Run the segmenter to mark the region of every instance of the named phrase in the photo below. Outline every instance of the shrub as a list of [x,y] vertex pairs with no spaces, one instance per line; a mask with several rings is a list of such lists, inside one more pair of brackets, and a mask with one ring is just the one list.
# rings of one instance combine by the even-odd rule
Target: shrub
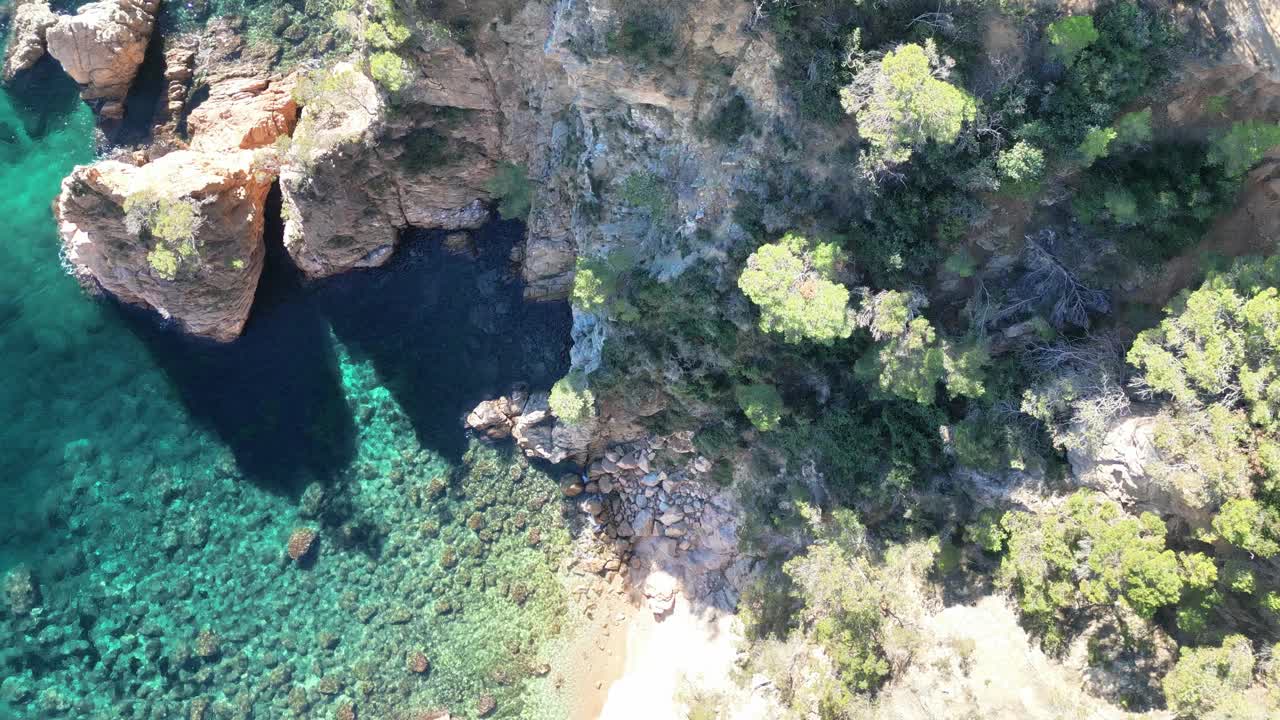
[[913,149],[929,141],[950,144],[956,140],[964,124],[976,117],[976,102],[971,95],[944,80],[953,62],[939,55],[931,39],[924,46],[913,44],[901,45],[889,52],[877,63],[864,63],[855,75],[854,83],[841,90],[841,102],[846,112],[856,115],[860,135],[872,145],[869,160],[873,168],[904,162],[910,158]]
[[986,552],[997,553],[1001,551],[1008,534],[1000,522],[1000,515],[993,510],[983,510],[978,516],[965,530],[969,541],[977,545]]
[[532,196],[532,185],[523,166],[508,162],[504,162],[499,165],[493,178],[486,184],[486,188],[491,195],[499,200],[498,211],[504,219],[526,219],[531,208]]
[[735,143],[744,134],[755,129],[755,124],[751,109],[746,99],[739,93],[735,93],[732,97],[718,108],[713,117],[706,122],[702,127],[703,134],[712,139],[727,145]]
[[196,236],[203,219],[197,202],[189,198],[170,198],[150,190],[144,190],[128,195],[122,204],[126,228],[135,235],[149,234],[154,245],[147,255],[148,263],[155,275],[165,280],[174,280],[185,265],[196,260],[199,254]]
[[1210,163],[1221,166],[1228,177],[1240,177],[1259,162],[1268,150],[1280,145],[1280,124],[1260,121],[1236,122],[1226,134],[1214,141],[1208,158]]
[[1165,523],[1149,512],[1135,518],[1126,514],[1117,504],[1084,489],[1071,496],[1065,506],[1036,514],[1020,511],[1007,512],[1000,523],[1008,534],[1007,550],[997,580],[1017,594],[1022,611],[1037,629],[1056,641],[1064,611],[1087,605],[1107,604],[1123,600],[1141,617],[1150,618],[1158,608],[1178,602],[1183,584],[1177,556],[1165,547]]
[[1280,552],[1280,519],[1274,511],[1249,498],[1236,498],[1226,502],[1212,521],[1213,529],[1227,542],[1251,554],[1264,558],[1270,558]]
[[411,131],[403,140],[404,150],[399,159],[402,166],[412,172],[423,172],[445,164],[451,159],[449,138],[433,128],[421,127]]
[[739,289],[760,309],[760,327],[762,331],[781,333],[787,343],[795,343],[807,340],[825,344],[849,337],[853,329],[853,321],[848,308],[849,294],[847,288],[832,279],[839,252],[831,243],[814,243],[794,233],[788,233],[780,241],[762,246],[750,256],[738,282]]
[[387,51],[380,51],[370,56],[369,63],[371,77],[389,92],[395,93],[405,88],[412,81],[409,63],[401,57],[393,52]]
[[735,388],[735,397],[739,406],[756,429],[765,432],[773,430],[779,426],[784,408],[782,399],[778,391],[771,385],[761,384],[741,385]]
[[669,16],[658,9],[641,4],[623,18],[618,28],[608,35],[607,44],[609,50],[615,54],[637,61],[652,64],[674,62],[678,48],[675,29]]
[[631,206],[646,211],[653,219],[661,219],[669,214],[674,204],[673,194],[663,179],[654,172],[637,172],[630,174],[624,179],[619,191],[619,196],[622,201]]
[[1089,130],[1084,139],[1077,148],[1077,152],[1081,159],[1082,164],[1087,167],[1091,165],[1099,159],[1108,156],[1110,144],[1116,139],[1118,132],[1113,128],[1108,127],[1104,128],[1093,128]]
[[595,398],[588,386],[586,375],[575,371],[556,382],[551,389],[548,399],[548,403],[552,413],[555,417],[570,425],[581,425],[595,419]]
[[1091,15],[1065,17],[1052,23],[1046,28],[1046,38],[1050,43],[1054,57],[1067,64],[1071,63],[1079,53],[1097,41],[1100,35],[1095,26]]
[[1003,179],[1009,183],[1009,189],[1026,194],[1038,186],[1045,169],[1045,159],[1043,151],[1026,141],[1020,141],[998,154],[996,160],[997,168]]
[[1152,119],[1152,112],[1150,107],[1142,110],[1124,114],[1114,123],[1113,127],[1116,132],[1115,143],[1120,146],[1131,148],[1147,144],[1153,139]]

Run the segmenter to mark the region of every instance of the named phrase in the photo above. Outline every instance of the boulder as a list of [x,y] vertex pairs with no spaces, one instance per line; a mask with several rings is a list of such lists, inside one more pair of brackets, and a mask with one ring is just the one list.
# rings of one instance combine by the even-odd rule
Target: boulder
[[47,29],[46,38],[48,51],[74,80],[82,86],[81,96],[87,101],[101,101],[100,117],[118,119],[123,117],[123,102],[142,62],[154,27],[159,0],[99,0],[82,6],[75,15],[60,16],[56,24]]
[[495,400],[490,400],[479,403],[473,411],[467,415],[465,422],[467,427],[485,434],[488,438],[496,440],[509,437],[514,423],[513,416],[519,413],[513,412],[509,402],[507,398],[503,397]]
[[1159,416],[1135,415],[1118,419],[1108,429],[1102,441],[1093,446],[1073,449],[1067,453],[1075,483],[1096,491],[1134,511],[1151,511],[1166,517],[1181,517],[1193,526],[1207,526],[1210,516],[1206,509],[1184,496],[1175,488],[1165,486],[1150,474],[1150,469],[1160,461],[1160,454],[1153,441]]
[[58,18],[51,10],[46,0],[34,0],[18,5],[11,22],[9,42],[6,49],[3,68],[1,77],[6,84],[12,81],[18,73],[33,66],[46,52],[46,31],[58,22]]
[[[76,277],[88,288],[105,290],[125,302],[152,308],[190,333],[226,342],[237,337],[246,323],[263,264],[264,204],[274,178],[256,165],[253,151],[217,152],[177,151],[140,166],[112,159],[76,168],[64,181],[55,206],[65,255]],[[170,263],[157,262],[157,251],[172,244],[155,238],[145,224],[127,220],[124,207],[128,198],[148,197],[158,198],[162,208],[180,204],[195,209],[194,233],[178,253],[170,248]]]

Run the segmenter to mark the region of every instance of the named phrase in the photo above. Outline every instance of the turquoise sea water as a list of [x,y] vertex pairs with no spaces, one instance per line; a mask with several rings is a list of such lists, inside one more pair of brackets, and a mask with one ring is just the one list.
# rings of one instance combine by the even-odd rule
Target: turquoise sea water
[[[495,222],[477,233],[478,258],[448,255],[430,233],[409,239],[388,268],[357,272],[314,285],[302,284],[273,237],[266,274],[244,339],[224,347],[180,337],[148,313],[87,297],[61,267],[50,204],[65,173],[93,157],[93,119],[55,67],[42,67],[23,91],[0,93],[0,358],[0,439],[0,718],[333,718],[350,706],[363,718],[399,718],[440,707],[473,718],[487,695],[498,703],[493,717],[562,718],[543,646],[564,620],[565,596],[555,574],[568,545],[567,511],[547,468],[534,468],[507,448],[469,443],[459,421],[468,408],[519,379],[545,389],[567,365],[569,311],[564,304],[526,306],[506,260],[520,226]],[[316,531],[317,547],[302,566],[287,560],[285,545],[297,527]]]

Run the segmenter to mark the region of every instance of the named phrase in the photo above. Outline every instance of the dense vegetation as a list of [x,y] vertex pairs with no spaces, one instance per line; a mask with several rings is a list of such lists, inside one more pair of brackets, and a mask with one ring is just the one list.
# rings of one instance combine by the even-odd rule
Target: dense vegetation
[[[1128,295],[1170,259],[1189,252],[1234,201],[1246,175],[1280,139],[1280,128],[1261,119],[1190,131],[1164,124],[1156,100],[1169,71],[1188,51],[1172,18],[1133,0],[1106,1],[1091,15],[1060,15],[1011,3],[827,2],[759,2],[758,30],[773,34],[783,58],[777,76],[787,93],[787,117],[763,125],[742,93],[728,85],[698,130],[708,143],[774,153],[736,200],[736,235],[697,238],[724,251],[720,266],[698,264],[661,280],[632,255],[580,259],[572,298],[576,308],[612,324],[591,390],[625,408],[638,374],[651,373],[663,402],[643,420],[655,433],[699,426],[694,442],[749,507],[745,541],[779,562],[742,604],[754,642],[749,667],[770,676],[799,716],[856,717],[907,666],[919,641],[905,617],[926,612],[930,598],[951,583],[1009,592],[1025,626],[1049,654],[1064,654],[1079,639],[1094,647],[1099,622],[1122,629],[1090,662],[1131,666],[1163,637],[1181,652],[1113,700],[1135,708],[1166,706],[1182,717],[1266,717],[1280,705],[1271,647],[1280,636],[1280,366],[1280,304],[1275,261],[1245,258],[1174,299],[1158,323]],[[1169,504],[1147,513],[1095,491],[1062,492],[1069,452],[1088,456],[1140,403],[1153,416],[1151,481]],[[679,26],[655,9],[622,19],[609,50],[657,69],[679,42]],[[1030,507],[955,502],[957,480],[975,471],[1005,486],[1032,478],[1057,490]],[[621,179],[614,196],[655,227],[669,221],[681,202],[662,175],[640,173]],[[1027,230],[999,242],[979,241],[994,207],[1018,217]],[[984,47],[993,22],[1021,31],[1012,50]],[[822,147],[823,183],[796,157],[816,156]]]

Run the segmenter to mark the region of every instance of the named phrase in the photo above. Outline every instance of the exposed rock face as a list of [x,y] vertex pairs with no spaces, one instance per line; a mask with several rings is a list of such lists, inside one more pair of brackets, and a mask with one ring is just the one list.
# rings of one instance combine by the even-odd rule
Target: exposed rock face
[[117,119],[123,117],[123,101],[143,60],[155,23],[159,0],[100,0],[82,6],[74,16],[59,16],[57,23],[48,29],[46,35],[48,51],[74,80],[82,86],[82,97],[87,101],[101,101],[100,118]]
[[170,83],[170,102],[185,101],[180,83],[190,82],[204,91],[207,96],[187,115],[187,128],[192,137],[191,148],[198,150],[252,149],[271,146],[280,136],[292,134],[299,111],[294,96],[296,81],[295,75],[282,76],[272,71],[275,55],[266,48],[247,43],[238,23],[226,17],[210,21],[209,27],[194,48],[181,42],[166,50],[166,78]]
[[1097,491],[1135,512],[1150,511],[1165,517],[1180,518],[1193,527],[1206,527],[1211,519],[1210,508],[1186,495],[1178,488],[1162,482],[1151,473],[1161,460],[1161,455],[1153,440],[1160,416],[1136,415],[1119,419],[1111,425],[1102,441],[1095,448],[1070,450],[1067,455],[1077,484]]
[[31,67],[43,56],[46,50],[46,31],[58,22],[57,16],[53,13],[46,0],[35,0],[21,4],[17,7],[12,20],[8,45],[6,51],[1,79],[6,83],[11,82],[18,73]]
[[397,112],[391,114],[373,82],[351,66],[341,65],[329,73],[341,81],[311,99],[303,111],[290,156],[281,176],[287,216],[286,246],[295,261],[309,277],[324,277],[352,268],[378,266],[390,257],[403,227],[454,229],[476,228],[488,219],[486,184],[495,172],[500,141],[498,118],[487,99],[476,63],[458,46],[451,44],[428,54],[423,78],[408,89]]
[[[212,153],[177,151],[141,166],[113,160],[78,167],[64,180],[56,208],[64,251],[77,277],[90,287],[100,287],[125,302],[149,307],[178,323],[187,332],[225,342],[237,337],[247,320],[265,256],[262,240],[265,202],[273,177],[255,166],[251,151]],[[200,221],[193,240],[198,252],[194,261],[184,261],[172,277],[156,269],[147,258],[158,242],[147,232],[135,233],[127,226],[123,207],[127,197],[145,191],[162,193],[169,198],[196,203]]]
[[188,117],[187,124],[192,137],[191,148],[195,150],[248,149],[269,146],[281,136],[291,134],[297,115],[297,106],[292,96],[294,81],[292,76],[283,78],[277,76],[268,78],[246,77],[234,77],[213,85],[209,95]]

